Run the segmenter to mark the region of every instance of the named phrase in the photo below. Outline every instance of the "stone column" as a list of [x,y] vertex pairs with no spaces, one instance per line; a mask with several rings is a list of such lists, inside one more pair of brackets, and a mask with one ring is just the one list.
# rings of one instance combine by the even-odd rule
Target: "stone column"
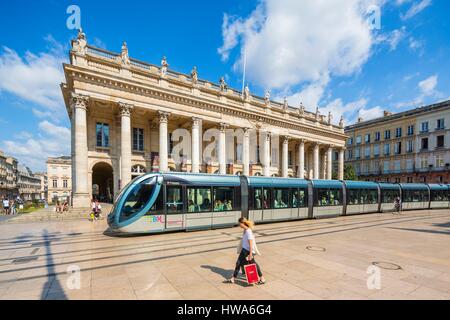
[[299,163],[298,178],[304,179],[305,175],[304,169],[305,167],[305,144],[303,140],[301,140],[299,146],[299,155],[298,153],[299,159]]
[[248,176],[250,175],[250,135],[249,128],[244,128],[243,145],[243,156],[242,154],[243,160],[243,175]]
[[263,175],[267,177],[271,177],[271,165],[270,156],[271,150],[270,146],[271,138],[271,133],[266,131],[263,135],[263,143],[264,145],[263,150],[264,154],[263,161]]
[[319,179],[319,167],[320,169],[319,162],[319,158],[320,154],[319,153],[320,149],[319,148],[319,144],[315,144],[313,150],[313,179]]
[[159,111],[159,167],[159,171],[162,172],[167,172],[168,170],[168,118],[170,114],[167,112]]
[[290,137],[283,137],[282,156],[282,177],[287,178],[288,176],[288,164],[289,166],[288,157],[289,138]]
[[192,118],[192,167],[192,173],[199,173],[200,171],[200,157],[201,159],[200,150],[200,133],[199,135],[200,124],[202,120],[196,117]]
[[87,121],[88,97],[80,95],[74,94],[72,96],[72,115],[74,118],[73,123],[74,127],[72,139],[74,139],[74,143],[73,143],[75,150],[73,150],[74,157],[72,160],[72,166],[74,167],[75,179],[73,194],[73,208],[86,208],[90,206],[89,190],[88,185],[88,153],[87,130]]
[[218,146],[219,150],[218,149],[219,167],[219,173],[222,175],[226,175],[226,130],[228,126],[227,124],[223,123],[221,123],[219,127],[219,142]]
[[332,158],[333,154],[333,150],[332,146],[329,146],[328,150],[327,148],[327,170],[326,179],[328,180],[332,180],[332,163],[333,159]]
[[344,180],[344,148],[340,148],[342,149],[339,149],[339,154],[338,171],[338,179],[340,180]]
[[132,152],[131,143],[131,114],[133,107],[132,105],[123,103],[119,103],[121,122],[121,169],[121,181],[120,185],[122,189],[126,185],[131,181],[131,169],[132,165],[131,156]]

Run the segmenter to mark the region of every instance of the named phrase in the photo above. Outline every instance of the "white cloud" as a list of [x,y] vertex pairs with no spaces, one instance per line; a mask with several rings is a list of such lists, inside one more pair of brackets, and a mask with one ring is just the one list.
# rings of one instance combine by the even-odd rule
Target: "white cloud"
[[1,147],[7,153],[17,158],[20,163],[28,165],[32,170],[37,171],[46,170],[45,162],[49,156],[53,156],[70,155],[70,129],[65,127],[58,126],[48,121],[43,121],[38,124],[39,133],[32,135],[27,132],[22,132],[16,137],[18,141],[12,141],[10,140],[4,141]]
[[50,36],[44,38],[50,46],[47,52],[43,52],[36,54],[28,51],[22,56],[12,49],[5,46],[0,54],[0,92],[4,91],[38,105],[46,111],[34,109],[41,112],[50,111],[56,117],[66,116],[62,96],[59,85],[64,79],[64,75],[62,69],[62,63],[66,61],[63,52],[63,47]]
[[219,51],[223,59],[228,59],[231,50],[241,44],[241,52],[235,64],[236,69],[242,67],[245,46],[247,55],[247,69],[248,79],[253,83],[266,88],[289,91],[297,85],[312,84],[307,90],[319,90],[326,85],[328,77],[339,75],[351,75],[359,71],[368,58],[373,41],[371,32],[364,16],[369,2],[361,0],[337,0],[332,2],[323,0],[303,2],[295,0],[263,0],[248,18],[224,16],[223,27],[223,44]]
[[407,12],[403,15],[401,15],[401,19],[403,20],[407,20],[413,17],[428,7],[432,4],[432,1],[430,0],[421,0],[421,1],[414,3]]
[[365,121],[371,120],[373,119],[382,117],[384,113],[384,111],[380,106],[376,106],[376,107],[365,109],[367,108],[360,109],[358,116],[362,118],[364,122]]
[[437,90],[438,80],[438,75],[433,75],[419,82],[417,86],[420,92],[418,96],[414,99],[410,101],[397,103],[396,106],[397,108],[410,107],[417,107],[424,103],[427,98],[431,98],[435,100],[443,97],[442,93]]
[[406,27],[402,27],[402,28],[391,31],[393,32],[378,35],[375,41],[377,44],[380,43],[386,43],[390,46],[390,51],[394,51],[397,47],[400,42],[405,38],[406,34]]

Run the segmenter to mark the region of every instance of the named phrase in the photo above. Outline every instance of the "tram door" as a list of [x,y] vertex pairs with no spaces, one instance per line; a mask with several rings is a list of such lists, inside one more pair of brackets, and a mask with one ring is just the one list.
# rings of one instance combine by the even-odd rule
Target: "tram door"
[[262,220],[265,221],[269,221],[273,220],[273,219],[272,200],[273,195],[272,194],[271,189],[267,188],[263,188],[262,195],[262,199],[263,199],[262,203],[263,207]]
[[262,188],[255,188],[250,191],[250,197],[252,197],[251,201],[249,201],[251,204],[249,212],[249,219],[256,222],[261,222],[263,218],[263,195]]
[[170,185],[166,186],[165,199],[166,208],[165,217],[165,230],[176,230],[184,228],[184,216],[183,212],[185,212],[184,205],[184,196],[183,187],[179,185],[175,186]]

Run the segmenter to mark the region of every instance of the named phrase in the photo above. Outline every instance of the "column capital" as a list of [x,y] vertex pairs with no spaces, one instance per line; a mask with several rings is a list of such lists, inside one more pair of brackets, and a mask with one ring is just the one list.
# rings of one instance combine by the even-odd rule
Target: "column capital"
[[283,144],[288,144],[291,139],[292,138],[288,136],[284,136],[282,137],[283,139]]
[[119,104],[120,113],[121,117],[128,116],[128,117],[131,116],[132,111],[134,107],[133,105],[121,102],[117,103]]
[[71,96],[71,107],[74,109],[80,108],[85,110],[89,109],[88,108],[89,97],[87,96],[74,93],[72,93]]
[[192,117],[192,125],[194,126],[198,126],[202,123],[202,119],[197,117]]
[[168,117],[169,119],[170,113],[168,112],[162,111],[158,111],[159,121],[161,123],[167,123],[168,121]]
[[229,124],[225,123],[220,123],[219,126],[219,130],[222,132],[226,130],[229,126]]

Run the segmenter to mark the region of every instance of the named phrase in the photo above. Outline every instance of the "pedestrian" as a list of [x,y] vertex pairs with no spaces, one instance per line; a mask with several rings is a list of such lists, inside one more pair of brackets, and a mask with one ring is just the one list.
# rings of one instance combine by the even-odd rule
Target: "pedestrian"
[[92,204],[93,218],[93,220],[98,220],[102,218],[101,211],[102,208],[98,200],[96,199],[95,199]]
[[262,273],[260,266],[256,262],[254,258],[256,254],[260,255],[256,243],[255,237],[253,233],[254,223],[246,218],[239,218],[239,226],[244,230],[241,244],[238,248],[238,251],[242,245],[242,248],[240,251],[238,259],[237,258],[235,269],[232,278],[225,282],[234,283],[238,275],[239,271],[244,265],[249,264],[256,264],[259,279],[258,284],[264,284],[266,281]]
[[401,201],[400,197],[396,197],[394,201],[394,214],[400,214],[401,208]]
[[14,200],[10,200],[10,209],[11,215],[16,215],[17,211],[16,213],[16,202]]
[[5,215],[9,215],[9,200],[5,197],[4,196],[3,203],[3,207],[5,214]]

